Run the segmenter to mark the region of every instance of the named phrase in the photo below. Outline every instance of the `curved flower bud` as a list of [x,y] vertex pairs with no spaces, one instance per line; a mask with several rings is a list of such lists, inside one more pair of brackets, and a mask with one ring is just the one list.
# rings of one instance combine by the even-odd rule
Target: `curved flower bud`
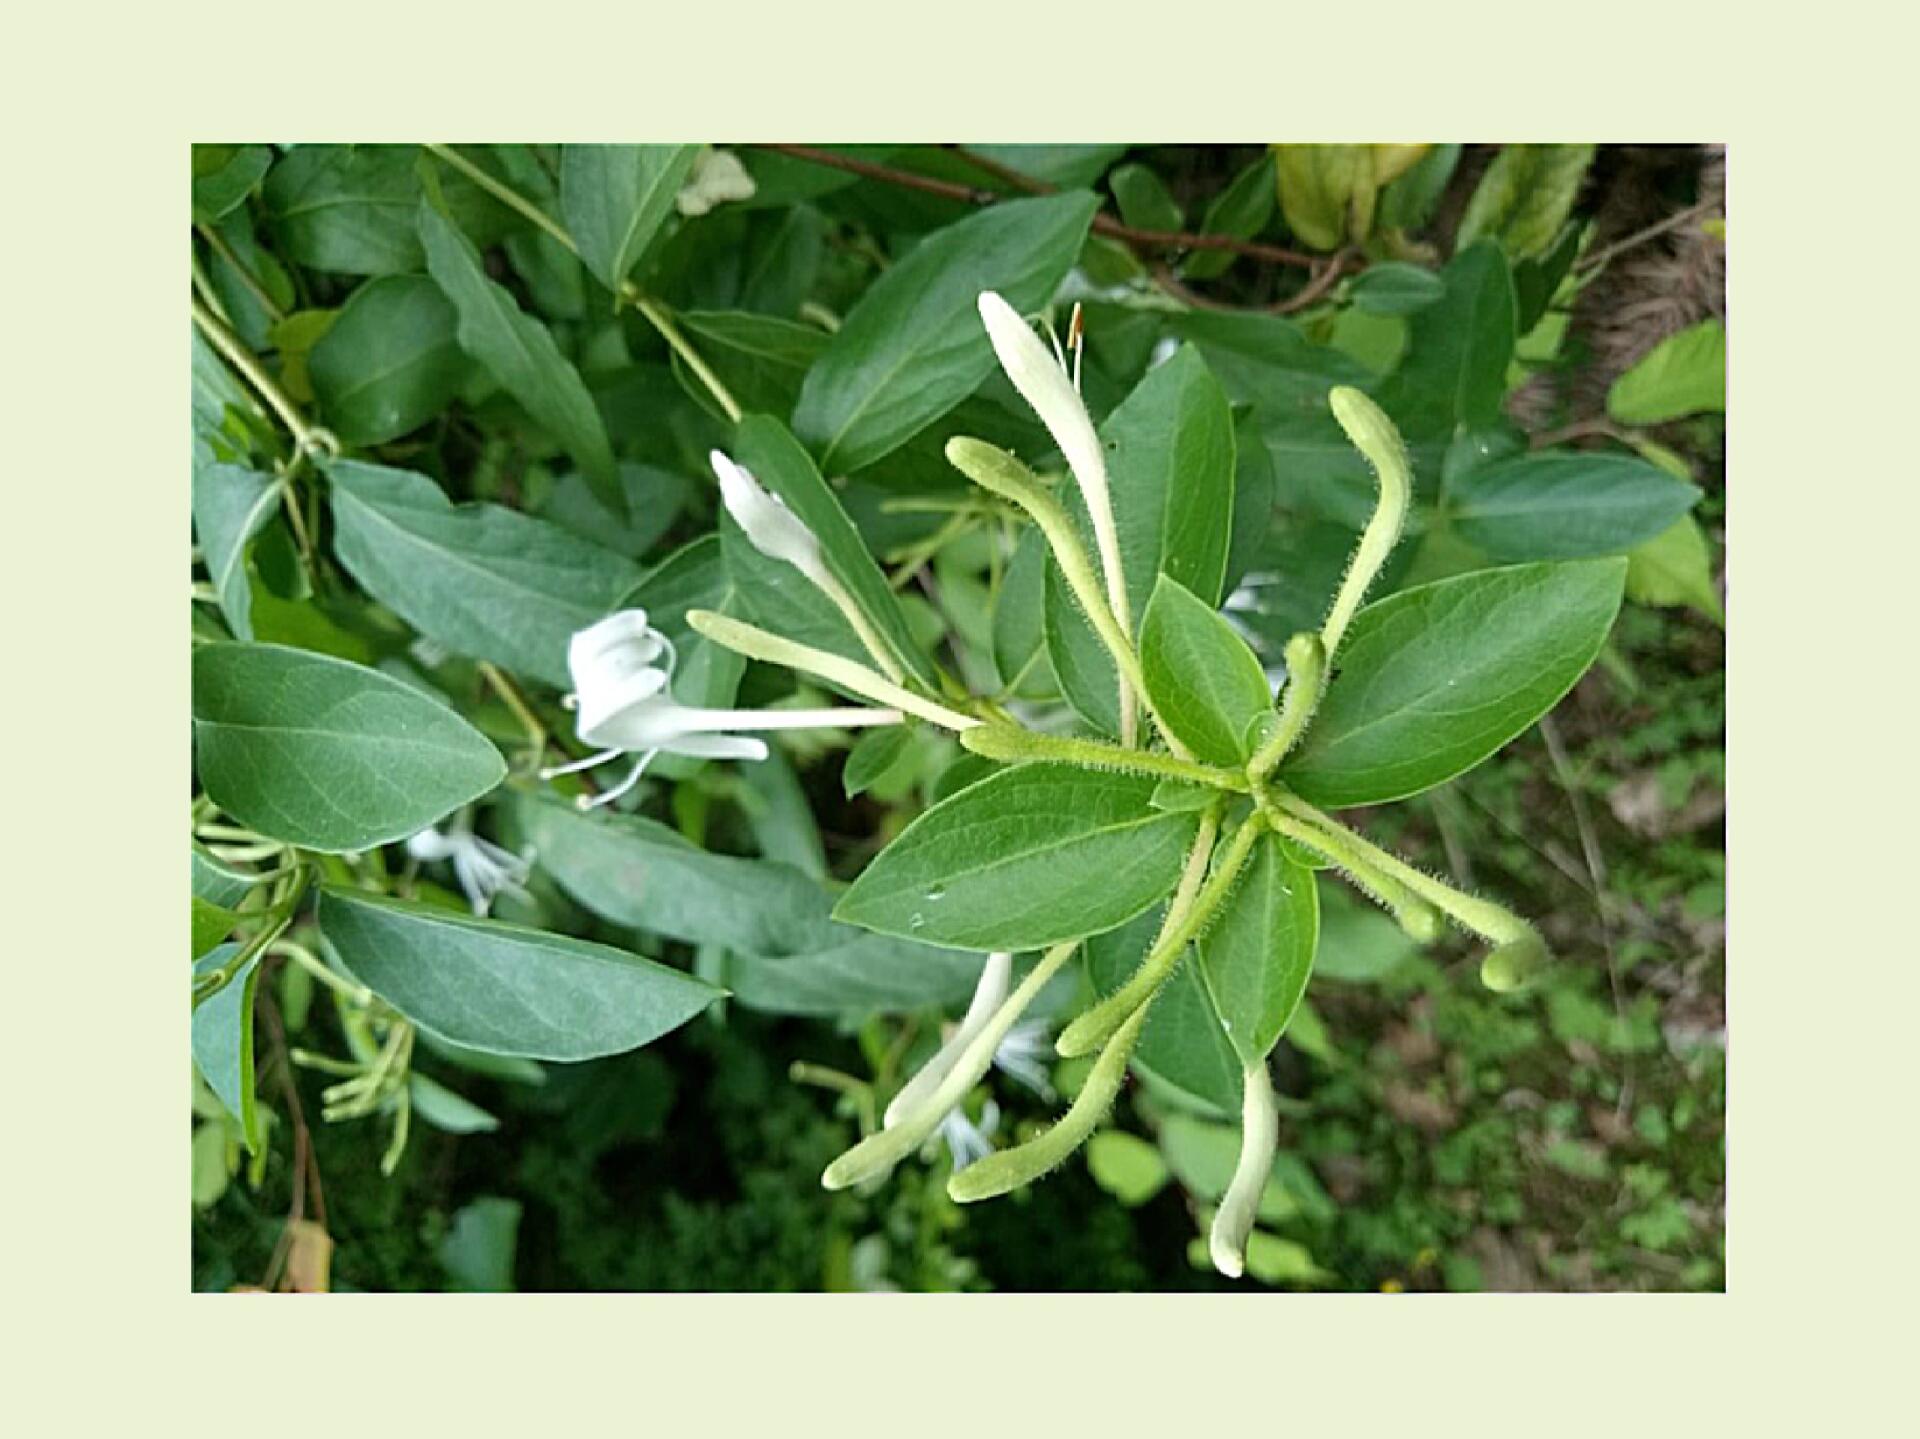
[[1024,319],[996,292],[984,291],[978,298],[978,307],[998,360],[1011,382],[1037,414],[1060,449],[1080,489],[1088,511],[1111,605],[1122,629],[1131,634],[1131,623],[1102,448],[1089,414],[1067,368],[1047,348]]
[[823,563],[818,539],[781,499],[759,484],[753,475],[717,449],[710,452],[710,462],[719,482],[723,504],[754,547],[766,556],[791,564],[822,589],[838,588]]
[[960,1057],[985,1028],[1007,997],[1010,988],[1012,955],[1008,952],[995,952],[989,955],[977,982],[974,994],[965,1015],[944,1044],[899,1092],[887,1107],[883,1117],[884,1124],[889,1125],[926,1102],[953,1069]]

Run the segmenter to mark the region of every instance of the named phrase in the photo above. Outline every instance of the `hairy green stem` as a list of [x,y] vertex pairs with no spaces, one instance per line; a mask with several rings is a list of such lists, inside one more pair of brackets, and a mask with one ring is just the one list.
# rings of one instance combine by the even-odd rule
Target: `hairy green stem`
[[1055,1048],[1064,1057],[1076,1057],[1092,1051],[1133,1014],[1147,1006],[1174,969],[1185,949],[1202,931],[1231,892],[1265,824],[1250,815],[1221,850],[1211,875],[1194,891],[1217,830],[1217,811],[1209,811],[1203,818],[1199,834],[1159,934],[1139,968],[1120,989],[1076,1018],[1059,1036]]
[[1052,1128],[1029,1142],[986,1156],[949,1177],[948,1195],[959,1204],[993,1198],[1035,1180],[1062,1162],[1092,1134],[1116,1098],[1149,1011],[1143,1005],[1125,1022],[1106,1044],[1066,1114]]
[[811,673],[865,697],[915,715],[952,730],[962,731],[982,724],[980,720],[946,708],[892,682],[872,670],[847,658],[798,643],[709,610],[690,610],[685,617],[688,625],[700,634],[747,657]]
[[1270,792],[1261,792],[1255,800],[1272,829],[1310,849],[1339,868],[1350,883],[1391,913],[1407,935],[1424,944],[1438,940],[1444,925],[1438,910],[1400,883],[1377,869],[1349,847],[1338,847],[1331,836],[1314,831],[1299,820],[1276,809]]
[[1246,777],[1231,770],[1156,751],[1126,748],[1099,741],[1039,733],[1010,724],[988,723],[962,733],[961,746],[981,756],[1003,762],[1060,761],[1085,767],[1158,776],[1244,794],[1249,787]]
[[1326,652],[1322,638],[1310,631],[1294,634],[1285,647],[1287,674],[1277,727],[1248,763],[1248,776],[1256,785],[1270,775],[1302,736],[1325,690]]
[[1275,797],[1287,826],[1280,831],[1333,860],[1338,865],[1372,871],[1398,883],[1469,930],[1496,946],[1483,960],[1480,977],[1489,988],[1503,992],[1517,988],[1550,957],[1544,940],[1528,922],[1496,903],[1461,892],[1365,840],[1298,797],[1282,792]]

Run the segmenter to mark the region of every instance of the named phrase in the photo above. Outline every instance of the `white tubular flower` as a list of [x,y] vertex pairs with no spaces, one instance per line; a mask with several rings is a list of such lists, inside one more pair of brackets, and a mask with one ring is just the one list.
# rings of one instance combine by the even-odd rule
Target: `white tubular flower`
[[742,163],[731,151],[708,147],[695,160],[689,178],[676,196],[676,208],[683,216],[696,217],[707,213],[720,203],[749,200],[756,192],[755,182]]
[[530,872],[530,861],[472,833],[470,819],[463,813],[445,833],[429,828],[416,833],[406,841],[407,854],[422,862],[450,861],[456,877],[476,916],[486,916],[496,895],[503,892],[525,899],[529,897],[523,887]]
[[838,587],[823,561],[818,539],[781,499],[760,485],[754,476],[718,449],[710,452],[710,462],[719,482],[724,505],[751,543],[761,553],[794,566],[818,587],[831,590]]
[[997,1104],[990,1098],[984,1102],[980,1123],[975,1125],[961,1107],[956,1107],[942,1120],[939,1132],[946,1143],[956,1172],[994,1152],[991,1137],[997,1130],[1000,1114]]
[[1055,1091],[1051,1081],[1051,1063],[1056,1056],[1056,1050],[1049,1035],[1050,1027],[1045,1020],[1027,1020],[1013,1026],[994,1054],[992,1065],[1045,1101],[1054,1100]]
[[883,1125],[889,1127],[927,1101],[952,1070],[962,1054],[985,1027],[1006,999],[1010,988],[1012,955],[1007,952],[993,952],[984,964],[968,1009],[959,1024],[936,1053],[895,1096],[884,1113]]
[[978,307],[997,357],[1007,377],[1040,418],[1061,451],[1081,491],[1092,524],[1111,607],[1124,632],[1132,631],[1103,451],[1091,419],[1063,357],[1051,353],[1030,327],[997,292],[985,291],[978,297]]
[[758,761],[768,757],[764,741],[726,731],[829,727],[850,728],[902,723],[903,715],[896,709],[837,708],[778,710],[709,709],[684,705],[672,697],[669,686],[675,657],[670,641],[649,624],[644,609],[621,611],[573,634],[567,660],[576,691],[567,702],[577,709],[576,734],[599,751],[582,760],[541,771],[544,779],[593,768],[626,753],[640,756],[629,775],[616,787],[580,804],[585,809],[609,804],[632,788],[657,754]]

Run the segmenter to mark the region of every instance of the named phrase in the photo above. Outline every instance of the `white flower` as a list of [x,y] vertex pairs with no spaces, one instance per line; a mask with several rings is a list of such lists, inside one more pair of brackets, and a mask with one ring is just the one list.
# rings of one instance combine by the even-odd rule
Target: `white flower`
[[504,892],[528,899],[523,886],[530,872],[530,861],[472,833],[470,818],[463,812],[445,833],[429,828],[416,833],[406,841],[407,854],[422,862],[450,861],[457,879],[476,916],[486,916],[497,893]]
[[750,199],[756,192],[755,182],[740,160],[730,151],[710,147],[703,149],[695,161],[688,180],[676,196],[676,208],[683,216],[696,217],[705,214],[720,203]]
[[576,734],[599,751],[585,759],[541,771],[546,779],[595,767],[626,753],[640,755],[629,776],[613,789],[580,803],[585,809],[609,804],[634,786],[657,753],[706,758],[764,760],[769,752],[763,741],[725,731],[828,727],[860,727],[902,723],[902,714],[894,709],[727,710],[685,706],[672,697],[669,685],[676,657],[669,639],[651,626],[643,609],[615,613],[574,634],[569,645],[568,664],[576,692],[567,701],[577,708]]
[[988,956],[976,984],[976,989],[965,1015],[940,1048],[891,1101],[883,1117],[884,1126],[890,1127],[927,1100],[951,1072],[965,1050],[987,1025],[1006,999],[1010,988],[1012,955],[1007,952],[994,952]]
[[756,549],[769,557],[795,566],[814,584],[826,590],[837,586],[823,563],[818,539],[781,499],[760,485],[753,475],[717,449],[710,453],[710,462],[719,482],[722,500],[729,513]]
[[1056,1053],[1046,1020],[1028,1020],[1012,1026],[994,1054],[993,1065],[1044,1100],[1050,1101],[1055,1097],[1050,1065]]
[[1171,359],[1178,351],[1180,343],[1177,338],[1169,336],[1158,340],[1149,354],[1147,369],[1151,370]]
[[1123,629],[1131,629],[1103,451],[1090,416],[1080,396],[1078,386],[1078,331],[1071,338],[1076,363],[1071,374],[1057,344],[1052,355],[1029,326],[999,294],[988,290],[978,296],[978,307],[996,355],[1008,378],[1040,418],[1063,455],[1081,491],[1091,521],[1107,585],[1109,601]]
[[962,1169],[994,1152],[991,1137],[997,1130],[1000,1114],[997,1104],[990,1097],[983,1105],[981,1119],[977,1126],[970,1120],[962,1107],[957,1106],[945,1116],[940,1125],[940,1136],[946,1141],[955,1171]]

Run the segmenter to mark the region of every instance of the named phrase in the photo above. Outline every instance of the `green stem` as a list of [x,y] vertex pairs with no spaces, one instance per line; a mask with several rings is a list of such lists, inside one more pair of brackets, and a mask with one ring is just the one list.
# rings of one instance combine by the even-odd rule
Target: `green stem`
[[[1190,758],[1192,753],[1170,730],[1154,706],[1137,655],[1101,589],[1088,554],[1075,533],[1065,510],[1041,485],[1030,469],[1009,452],[972,437],[953,437],[944,448],[948,461],[979,486],[1022,508],[1042,532],[1074,596],[1116,664],[1124,690],[1139,695],[1169,748],[1178,756]],[[1130,698],[1121,705],[1123,740],[1129,737]]]
[[1240,793],[1248,791],[1247,777],[1230,770],[1155,751],[1129,749],[1099,741],[1045,734],[1003,723],[989,723],[967,730],[961,734],[961,745],[972,752],[1000,762],[1059,761],[1086,767],[1152,775]]
[[312,873],[308,866],[300,865],[289,879],[286,890],[262,916],[262,927],[224,964],[217,969],[195,977],[191,1005],[195,1009],[220,992],[265,948],[279,938],[289,925],[303,898]]
[[1330,848],[1333,836],[1324,836],[1277,809],[1269,792],[1263,791],[1255,800],[1271,827],[1335,864],[1354,886],[1391,913],[1406,934],[1425,945],[1439,939],[1444,926],[1438,910],[1349,848]]
[[197,224],[195,230],[231,269],[272,321],[276,324],[285,318],[285,314],[233,249],[227,240],[209,225]]
[[1328,400],[1338,423],[1374,469],[1380,485],[1379,501],[1354,553],[1350,566],[1321,631],[1325,662],[1330,666],[1343,636],[1365,593],[1397,542],[1411,498],[1412,474],[1400,435],[1382,410],[1361,391],[1347,387],[1333,387]]
[[947,1194],[957,1203],[969,1203],[995,1197],[1037,1179],[1063,1161],[1091,1135],[1116,1098],[1149,1010],[1142,1005],[1107,1042],[1066,1115],[1042,1135],[1028,1142],[985,1157],[950,1177]]
[[577,245],[569,233],[529,199],[466,159],[449,145],[428,143],[422,147],[507,206],[535,224],[577,257],[580,253]]
[[934,703],[847,658],[795,642],[712,611],[692,610],[686,614],[686,623],[700,634],[747,657],[811,673],[876,702],[910,713],[957,732],[979,725],[981,721]]
[[292,435],[299,450],[305,452],[317,449],[330,454],[339,454],[339,443],[328,430],[307,423],[297,407],[257,360],[198,296],[190,301],[193,321],[212,344],[242,374],[269,405]]
[[1275,798],[1284,819],[1292,820],[1282,832],[1344,866],[1353,865],[1372,870],[1400,884],[1453,919],[1458,924],[1497,946],[1482,962],[1482,982],[1494,990],[1514,990],[1549,957],[1546,945],[1533,926],[1500,905],[1459,891],[1368,842],[1296,796],[1281,791]]
[[1205,817],[1159,934],[1139,968],[1121,988],[1076,1018],[1059,1036],[1055,1048],[1064,1057],[1075,1057],[1090,1052],[1138,1011],[1148,1007],[1190,943],[1200,934],[1232,889],[1265,826],[1258,818],[1249,817],[1226,843],[1210,877],[1196,890],[1218,827],[1217,811],[1209,810]]
[[364,1007],[373,1004],[377,997],[365,986],[351,983],[339,976],[315,956],[307,947],[292,940],[282,938],[268,946],[268,953],[282,955],[349,1002]]
[[860,606],[837,578],[822,568],[821,573],[809,576],[846,619],[866,650],[893,684],[902,684],[906,677],[905,669],[891,646],[873,625]]

